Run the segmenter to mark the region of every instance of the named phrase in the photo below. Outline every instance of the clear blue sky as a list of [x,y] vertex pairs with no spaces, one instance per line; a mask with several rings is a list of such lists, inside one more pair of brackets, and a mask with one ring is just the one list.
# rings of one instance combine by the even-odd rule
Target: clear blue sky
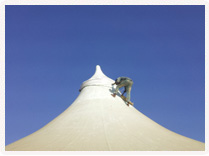
[[179,134],[204,142],[205,138],[205,38],[205,6],[6,6],[6,126],[6,144],[11,143],[38,130],[65,110],[76,98],[79,94],[79,89],[82,82],[88,79],[94,74],[96,65],[100,65],[104,73],[110,78],[115,79],[120,76],[127,76],[133,79],[134,83],[132,90],[131,99],[134,103],[136,108],[147,116],[163,126]]

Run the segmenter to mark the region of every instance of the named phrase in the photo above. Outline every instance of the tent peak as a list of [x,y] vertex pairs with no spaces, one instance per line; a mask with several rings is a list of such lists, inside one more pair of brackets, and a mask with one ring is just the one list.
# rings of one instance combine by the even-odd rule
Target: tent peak
[[94,75],[89,79],[98,78],[106,77],[106,76],[102,71],[100,66],[98,65],[96,65],[96,69]]
[[105,75],[102,71],[100,66],[98,65],[96,65],[96,69],[94,75],[89,79],[83,82],[80,89],[81,91],[84,87],[91,86],[102,86],[111,87],[111,85],[114,81]]

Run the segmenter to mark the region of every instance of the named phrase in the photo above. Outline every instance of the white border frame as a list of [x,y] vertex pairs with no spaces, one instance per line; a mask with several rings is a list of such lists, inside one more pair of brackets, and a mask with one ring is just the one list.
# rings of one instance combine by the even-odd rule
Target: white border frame
[[[208,106],[208,98],[206,95],[209,95],[208,88],[208,81],[207,83],[208,77],[208,46],[206,43],[208,43],[208,27],[207,27],[209,19],[208,18],[208,8],[209,0],[130,0],[126,1],[114,0],[76,0],[18,0],[0,0],[0,151],[1,151],[0,155],[42,155],[101,155],[143,155],[198,155],[209,154],[208,141],[209,141],[208,137],[208,133],[206,133],[208,130],[208,124],[206,124],[208,121],[208,117],[209,111]],[[205,5],[205,147],[205,151],[147,151],[89,151],[33,151],[5,151],[5,5]]]

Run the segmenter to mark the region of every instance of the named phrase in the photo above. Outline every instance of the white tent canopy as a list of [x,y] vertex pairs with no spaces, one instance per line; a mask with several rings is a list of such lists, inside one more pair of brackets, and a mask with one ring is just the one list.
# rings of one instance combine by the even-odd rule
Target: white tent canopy
[[110,95],[114,89],[111,84],[115,81],[102,74],[101,67],[97,65],[95,74],[81,85],[81,92],[75,101],[61,114],[45,126],[32,134],[21,139],[11,144],[6,146],[6,151],[201,151],[205,149],[205,144],[201,142],[188,138],[173,132],[163,127],[147,117],[132,106],[128,107],[122,99],[118,95],[114,98]]

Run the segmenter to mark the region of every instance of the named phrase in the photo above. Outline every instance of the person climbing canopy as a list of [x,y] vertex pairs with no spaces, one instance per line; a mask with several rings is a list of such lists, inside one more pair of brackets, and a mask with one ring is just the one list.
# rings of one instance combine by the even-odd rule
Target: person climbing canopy
[[[127,77],[118,77],[112,85],[116,84],[117,86],[114,92],[112,93],[114,94],[110,94],[114,97],[115,97],[119,89],[119,88],[124,87],[125,89],[121,96],[122,99],[127,102],[128,106],[129,104],[133,105],[133,104],[130,100],[130,94],[133,83],[132,79],[131,79]],[[126,98],[122,95],[124,95],[125,92],[126,94]]]

